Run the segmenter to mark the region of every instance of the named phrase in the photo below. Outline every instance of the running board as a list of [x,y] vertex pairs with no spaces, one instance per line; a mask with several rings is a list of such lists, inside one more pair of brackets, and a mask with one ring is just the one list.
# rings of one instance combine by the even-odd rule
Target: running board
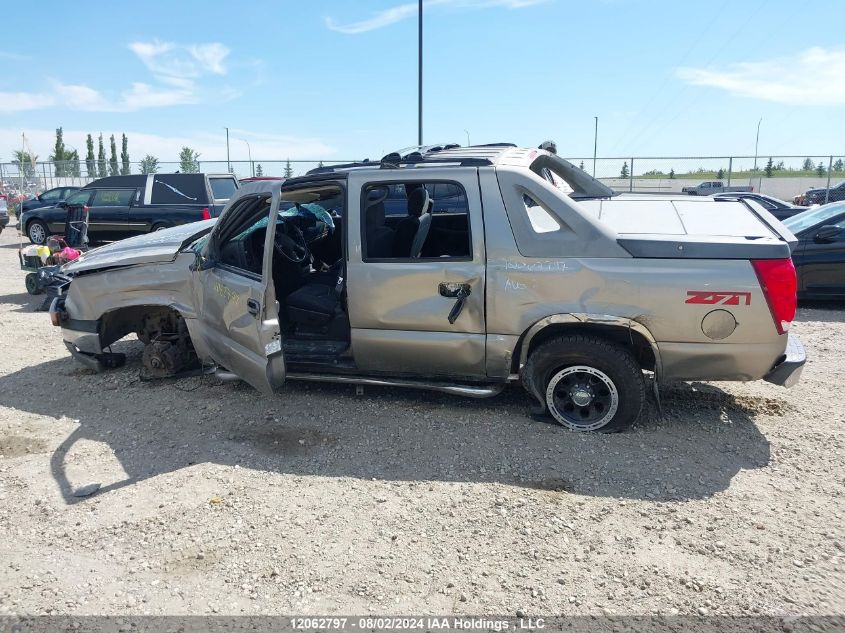
[[473,398],[486,398],[496,396],[504,390],[505,383],[477,385],[417,381],[413,380],[382,378],[349,376],[325,374],[287,373],[286,379],[319,382],[377,386],[399,387],[430,390]]

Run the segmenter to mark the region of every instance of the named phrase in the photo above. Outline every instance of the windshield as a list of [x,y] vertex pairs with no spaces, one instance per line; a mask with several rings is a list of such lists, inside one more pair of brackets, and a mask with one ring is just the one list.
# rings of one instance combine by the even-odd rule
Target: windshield
[[842,213],[845,212],[845,204],[840,203],[838,204],[826,205],[791,217],[784,220],[783,223],[794,234],[816,225]]

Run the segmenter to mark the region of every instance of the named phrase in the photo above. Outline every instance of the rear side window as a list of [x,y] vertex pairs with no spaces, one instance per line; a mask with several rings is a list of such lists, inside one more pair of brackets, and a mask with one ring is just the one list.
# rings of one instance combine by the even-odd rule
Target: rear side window
[[42,202],[46,202],[57,201],[61,199],[61,195],[62,191],[61,189],[56,189],[43,193],[40,198]]
[[155,174],[153,181],[151,200],[151,204],[207,204],[208,200],[205,182],[205,177],[201,174]]
[[72,193],[67,197],[66,202],[70,205],[87,204],[91,193],[89,189]]
[[101,189],[103,190],[96,190],[91,206],[95,207],[112,206],[128,206],[132,200],[136,192],[134,189],[125,189],[117,190]]
[[213,197],[216,200],[228,200],[233,196],[237,189],[236,181],[232,178],[210,178],[209,181],[212,191]]

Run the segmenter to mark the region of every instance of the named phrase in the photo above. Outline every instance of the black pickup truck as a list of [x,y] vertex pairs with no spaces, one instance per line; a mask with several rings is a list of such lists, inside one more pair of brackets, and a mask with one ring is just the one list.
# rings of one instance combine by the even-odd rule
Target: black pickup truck
[[21,221],[21,227],[33,244],[44,244],[50,235],[63,233],[68,205],[83,205],[89,208],[88,238],[92,242],[117,240],[174,226],[216,217],[239,187],[237,179],[231,174],[176,173],[162,174],[111,176],[96,180],[70,195],[55,206],[45,207],[24,212]]

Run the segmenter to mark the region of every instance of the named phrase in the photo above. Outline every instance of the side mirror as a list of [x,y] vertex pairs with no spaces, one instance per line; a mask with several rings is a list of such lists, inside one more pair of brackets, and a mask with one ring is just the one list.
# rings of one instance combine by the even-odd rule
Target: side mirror
[[61,208],[65,208],[68,206],[66,201],[60,201],[56,203],[56,206]]
[[824,225],[818,229],[813,237],[814,241],[818,243],[828,243],[834,241],[842,232],[842,228],[835,225]]

